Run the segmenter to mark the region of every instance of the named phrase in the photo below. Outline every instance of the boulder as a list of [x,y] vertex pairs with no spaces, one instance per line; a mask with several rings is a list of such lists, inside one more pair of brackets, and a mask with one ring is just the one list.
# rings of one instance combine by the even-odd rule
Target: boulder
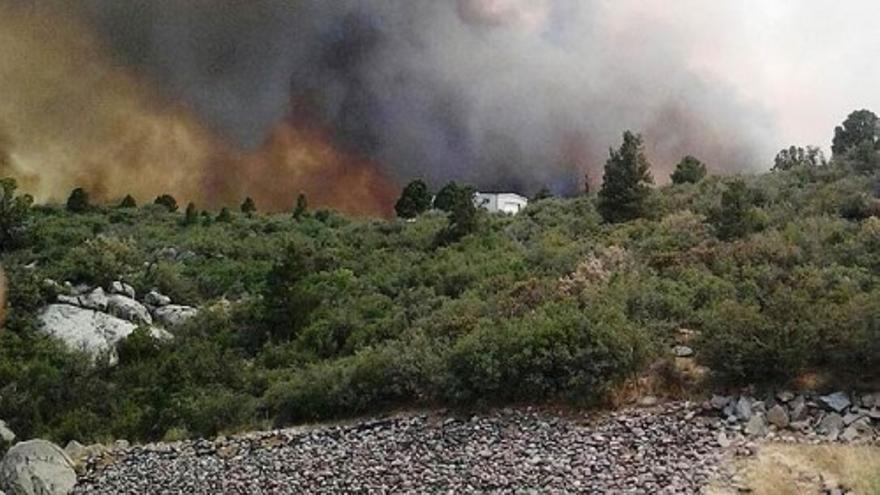
[[8,495],[60,495],[72,493],[77,480],[72,461],[60,447],[44,440],[32,440],[17,444],[9,450],[0,465],[0,490],[4,490]]
[[835,393],[819,397],[820,401],[831,410],[837,413],[841,413],[851,406],[851,402],[847,394],[843,392],[835,392]]
[[777,428],[782,429],[788,427],[790,420],[789,416],[787,412],[783,406],[777,404],[771,408],[767,413],[767,418],[768,422],[776,426]]
[[718,395],[713,395],[710,400],[710,404],[713,409],[720,410],[724,410],[732,400],[730,397]]
[[0,445],[4,445],[8,446],[13,444],[16,438],[16,434],[12,431],[4,421],[0,420]]
[[762,414],[755,414],[750,417],[747,423],[744,430],[747,435],[755,437],[765,437],[768,431],[766,420]]
[[130,285],[120,281],[116,281],[111,284],[110,290],[111,294],[115,294],[120,295],[127,297],[131,299],[135,299],[136,295],[134,288]]
[[[47,307],[39,314],[40,329],[49,335],[62,341],[70,348],[76,350],[81,350],[93,356],[108,352],[113,355],[117,343],[132,333],[138,326],[130,322],[105,313],[63,304],[55,304]],[[171,338],[170,334],[161,329],[151,328],[152,335],[157,338]]]
[[174,329],[179,327],[187,322],[198,314],[198,310],[194,307],[175,305],[169,305],[157,308],[153,312],[156,321],[165,328]]
[[877,393],[865,394],[861,397],[861,403],[863,407],[868,408],[880,407],[880,392],[875,392]]
[[148,309],[143,305],[137,301],[126,296],[117,294],[109,297],[108,302],[108,313],[112,315],[138,325],[152,325],[153,321]]
[[788,404],[790,412],[790,420],[793,422],[797,421],[801,421],[805,419],[807,410],[806,401],[803,395],[799,395],[793,399]]
[[90,309],[97,311],[106,311],[108,306],[108,298],[104,290],[99,287],[84,295],[79,296],[79,306],[83,308]]
[[817,428],[818,432],[825,435],[836,439],[844,425],[843,417],[836,413],[829,413],[822,419]]
[[155,290],[151,291],[145,296],[144,301],[148,305],[156,307],[162,307],[171,304],[171,299]]
[[672,351],[674,356],[679,358],[683,358],[692,357],[694,353],[693,349],[687,346],[682,345],[678,345],[674,347]]
[[66,454],[67,454],[75,465],[79,465],[90,458],[102,455],[108,451],[103,445],[97,444],[85,446],[75,440],[71,440],[64,449]]
[[742,395],[736,403],[735,408],[734,414],[741,420],[746,421],[750,419],[753,415],[752,410],[752,401],[748,398]]

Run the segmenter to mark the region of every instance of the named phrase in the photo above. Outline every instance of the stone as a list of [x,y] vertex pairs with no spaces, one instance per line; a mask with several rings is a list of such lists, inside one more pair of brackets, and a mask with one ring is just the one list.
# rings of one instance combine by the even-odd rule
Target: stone
[[10,429],[5,421],[0,420],[0,441],[0,445],[4,444],[7,446],[11,445],[15,442],[16,434]]
[[114,442],[113,446],[115,449],[124,450],[130,448],[130,442],[124,439],[119,439]]
[[656,406],[659,402],[658,397],[650,396],[645,396],[639,399],[638,404],[641,407],[651,407]]
[[710,401],[710,406],[716,410],[724,410],[728,405],[731,401],[730,397],[718,395],[713,395]]
[[785,408],[781,405],[777,404],[771,408],[767,413],[767,421],[780,429],[785,429],[790,424],[790,418]]
[[799,395],[787,404],[789,408],[791,421],[801,421],[805,419],[807,408],[805,399],[803,395]]
[[861,399],[861,403],[862,407],[869,408],[880,407],[880,392],[874,392],[876,393],[866,394],[862,395]]
[[65,452],[75,465],[82,460],[87,456],[87,451],[86,447],[79,442],[75,440],[70,440],[64,449]]
[[148,292],[144,299],[146,304],[157,307],[162,307],[171,304],[171,299],[155,290]]
[[9,450],[0,465],[0,488],[10,495],[64,495],[72,492],[76,484],[77,479],[73,463],[64,451],[60,447],[44,440],[33,440],[25,442],[18,443]]
[[821,420],[817,428],[818,432],[830,437],[836,437],[844,426],[843,417],[836,413],[829,413]]
[[855,440],[860,436],[860,432],[857,428],[853,426],[849,426],[840,434],[839,439],[845,442],[851,442]]
[[820,401],[831,410],[837,413],[841,413],[851,406],[851,402],[847,394],[843,392],[835,392],[835,393],[819,397]]
[[183,325],[193,318],[198,314],[198,310],[189,306],[171,305],[167,305],[155,309],[153,313],[156,322],[166,328],[175,329]]
[[746,421],[750,419],[753,414],[751,405],[752,401],[748,398],[742,395],[736,403],[735,408],[735,415],[741,420]]
[[795,398],[795,394],[789,391],[781,391],[776,394],[776,397],[780,402],[787,403],[791,401]]
[[726,434],[726,433],[722,431],[722,432],[719,433],[717,437],[717,441],[718,445],[722,448],[727,448],[731,446],[732,442]]
[[[113,363],[115,354],[115,346],[123,339],[130,335],[138,326],[130,322],[105,313],[63,304],[55,304],[47,307],[38,315],[38,319],[41,331],[61,341],[69,348],[73,350],[83,351],[90,355],[97,357],[103,353],[109,353]],[[150,332],[155,338],[166,339],[171,338],[170,334],[163,330],[151,327]]]
[[83,308],[98,311],[106,311],[108,306],[108,298],[103,288],[98,287],[87,294],[79,296],[79,306]]
[[754,437],[762,437],[767,435],[768,430],[766,420],[762,414],[754,414],[749,419],[744,430],[747,435]]
[[847,414],[843,417],[843,421],[844,425],[848,426],[855,422],[864,417],[863,414],[851,412]]
[[127,297],[131,299],[136,299],[136,294],[135,289],[130,285],[120,281],[114,281],[111,285],[110,290],[111,294],[121,295]]
[[694,353],[693,349],[687,346],[682,345],[678,345],[673,348],[673,353],[675,357],[682,358],[693,357]]
[[109,297],[107,313],[137,325],[152,325],[153,320],[147,308],[137,301],[124,295],[114,294]]

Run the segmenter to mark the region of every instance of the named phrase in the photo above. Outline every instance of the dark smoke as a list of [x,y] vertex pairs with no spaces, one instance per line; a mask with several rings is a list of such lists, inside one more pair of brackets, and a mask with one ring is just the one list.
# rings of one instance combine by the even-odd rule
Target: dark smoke
[[214,129],[250,150],[261,145],[278,122],[292,114],[330,128],[337,144],[353,152],[367,155],[400,183],[421,176],[436,185],[451,179],[470,182],[484,188],[510,188],[529,193],[544,185],[563,193],[577,189],[585,171],[598,178],[609,146],[616,145],[624,128],[644,132],[659,176],[685,154],[695,154],[718,169],[739,169],[755,165],[755,154],[768,151],[762,137],[768,122],[761,110],[740,102],[729,89],[703,80],[688,68],[675,37],[644,24],[610,31],[604,24],[605,3],[585,0],[251,0],[85,0],[76,3],[58,0],[58,9],[80,16],[93,27],[120,62],[153,80],[168,98],[183,101]]

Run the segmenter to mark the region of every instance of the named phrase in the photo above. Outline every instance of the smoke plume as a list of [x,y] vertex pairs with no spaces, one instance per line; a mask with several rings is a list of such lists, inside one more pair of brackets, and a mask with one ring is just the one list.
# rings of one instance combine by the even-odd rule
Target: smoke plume
[[0,12],[0,81],[8,98],[0,101],[0,145],[9,155],[5,166],[43,197],[55,197],[76,183],[109,197],[133,190],[143,197],[166,191],[213,206],[251,195],[271,208],[288,207],[300,190],[323,204],[361,213],[386,214],[401,183],[423,177],[436,187],[449,179],[529,193],[546,186],[562,194],[579,189],[585,173],[598,180],[609,147],[617,145],[625,128],[643,132],[660,181],[684,154],[695,154],[717,171],[762,167],[788,139],[773,90],[761,91],[779,80],[765,74],[741,74],[757,60],[753,17],[779,16],[756,2],[683,2],[579,0],[251,0],[100,0],[27,2],[0,0],[9,5]]

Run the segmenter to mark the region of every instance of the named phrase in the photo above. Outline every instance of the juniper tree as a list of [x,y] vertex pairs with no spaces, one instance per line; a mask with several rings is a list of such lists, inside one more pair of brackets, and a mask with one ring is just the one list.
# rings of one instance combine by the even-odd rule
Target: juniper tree
[[690,155],[683,158],[677,165],[675,170],[671,176],[673,184],[697,183],[703,180],[707,174],[707,168],[700,160]]
[[414,218],[431,207],[432,199],[431,195],[425,182],[421,180],[414,180],[405,187],[395,205],[395,210],[398,216],[402,218]]
[[256,205],[254,201],[251,197],[247,197],[242,204],[240,208],[241,212],[249,217],[253,215],[257,211]]
[[176,212],[178,209],[178,205],[176,199],[172,196],[168,194],[163,194],[154,199],[154,204],[158,205],[163,206],[170,212]]
[[618,150],[611,149],[609,158],[606,163],[602,186],[599,192],[598,210],[606,222],[617,223],[633,220],[641,217],[645,214],[646,202],[651,192],[651,186],[653,179],[650,173],[650,165],[644,153],[642,137],[627,130],[623,135],[623,143]]
[[307,214],[308,208],[308,204],[306,195],[304,193],[300,193],[297,198],[295,208],[293,214],[294,219],[298,220]]
[[90,209],[90,203],[89,194],[82,188],[75,188],[71,193],[67,201],[66,207],[68,211],[75,213],[84,213]]

